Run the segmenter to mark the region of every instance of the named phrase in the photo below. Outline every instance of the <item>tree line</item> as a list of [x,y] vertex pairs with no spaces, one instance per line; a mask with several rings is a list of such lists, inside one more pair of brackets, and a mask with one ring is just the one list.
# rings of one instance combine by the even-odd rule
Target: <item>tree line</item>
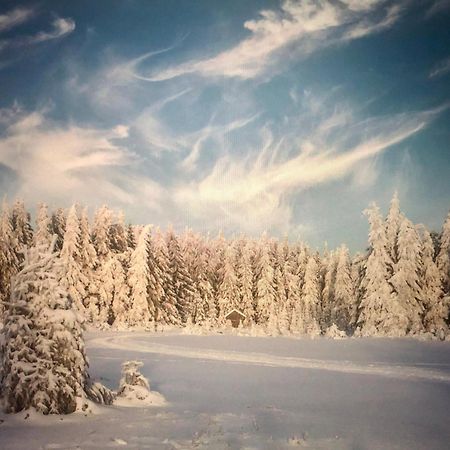
[[18,200],[11,206],[4,200],[0,220],[0,322],[7,316],[10,303],[11,281],[27,264],[25,249],[50,247],[52,241],[60,269],[59,284],[68,294],[72,306],[88,323],[101,328],[113,327],[120,329],[195,325],[210,329],[217,329],[227,326],[226,315],[235,308],[245,315],[243,327],[254,327],[268,334],[387,336],[401,336],[428,333],[442,337],[448,334],[450,293],[450,212],[440,233],[431,233],[422,225],[414,225],[400,209],[398,196],[394,195],[386,218],[374,203],[365,212],[369,222],[368,249],[351,257],[345,245],[320,253],[303,242],[273,239],[265,233],[258,239],[241,236],[231,238],[203,236],[188,229],[179,235],[171,228],[165,231],[153,226],[125,225],[123,214],[114,212],[106,206],[99,207],[90,223],[86,209],[74,204],[68,211],[59,208],[51,213],[45,203],[38,206],[34,228],[23,201]]

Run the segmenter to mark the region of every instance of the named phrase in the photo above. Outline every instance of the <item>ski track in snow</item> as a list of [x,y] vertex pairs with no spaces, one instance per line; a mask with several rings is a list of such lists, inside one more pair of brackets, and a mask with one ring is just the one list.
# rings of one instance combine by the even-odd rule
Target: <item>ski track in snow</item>
[[[116,349],[147,353],[151,353],[193,359],[212,360],[217,361],[273,367],[323,370],[353,374],[382,376],[400,379],[425,380],[450,383],[450,373],[430,369],[423,366],[437,367],[432,363],[428,364],[420,363],[413,365],[392,365],[385,363],[355,363],[348,361],[329,360],[279,356],[262,353],[229,351],[225,350],[197,349],[173,345],[160,344],[152,342],[143,343],[137,340],[143,336],[134,333],[129,335],[97,337],[88,340],[91,347]],[[448,367],[444,363],[441,367]]]

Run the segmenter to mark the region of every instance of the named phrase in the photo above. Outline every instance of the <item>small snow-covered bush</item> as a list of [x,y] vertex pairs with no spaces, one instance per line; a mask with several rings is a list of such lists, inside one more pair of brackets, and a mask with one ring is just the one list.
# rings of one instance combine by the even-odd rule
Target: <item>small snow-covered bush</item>
[[328,327],[325,333],[325,336],[329,338],[335,339],[339,339],[346,338],[347,336],[346,332],[339,329],[336,324],[333,323],[330,327]]
[[122,364],[122,376],[116,398],[114,403],[120,406],[161,406],[166,405],[165,399],[159,392],[151,392],[150,389],[149,381],[141,374],[139,369],[143,366],[143,362],[134,360],[132,361],[127,361]]
[[122,364],[122,377],[117,395],[121,397],[140,399],[146,398],[147,394],[150,390],[149,382],[140,372],[139,370],[143,365],[142,361],[127,361]]

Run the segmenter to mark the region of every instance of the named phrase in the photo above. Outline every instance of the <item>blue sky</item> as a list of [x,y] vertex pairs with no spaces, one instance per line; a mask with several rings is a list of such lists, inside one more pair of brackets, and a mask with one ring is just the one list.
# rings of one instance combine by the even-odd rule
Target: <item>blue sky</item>
[[413,220],[438,230],[450,205],[450,0],[411,1],[354,0],[292,1],[174,1],[73,1],[2,2],[0,17],[0,190],[10,198],[21,197],[32,207],[39,201],[66,207],[76,200],[92,208],[104,203],[122,210],[133,223],[173,224],[178,230],[188,226],[203,232],[245,233],[256,236],[265,230],[275,236],[299,237],[318,247],[326,240],[331,248],[345,241],[352,250],[365,248],[368,226],[361,212],[374,200],[385,210],[394,191],[398,190],[403,211]]

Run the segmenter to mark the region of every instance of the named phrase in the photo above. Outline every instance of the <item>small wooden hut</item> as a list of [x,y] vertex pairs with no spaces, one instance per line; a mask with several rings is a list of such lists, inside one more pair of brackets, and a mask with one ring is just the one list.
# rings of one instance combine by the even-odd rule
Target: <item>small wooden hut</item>
[[226,320],[231,322],[231,323],[234,328],[238,328],[241,323],[245,320],[246,316],[240,311],[236,309],[232,309],[225,317]]

